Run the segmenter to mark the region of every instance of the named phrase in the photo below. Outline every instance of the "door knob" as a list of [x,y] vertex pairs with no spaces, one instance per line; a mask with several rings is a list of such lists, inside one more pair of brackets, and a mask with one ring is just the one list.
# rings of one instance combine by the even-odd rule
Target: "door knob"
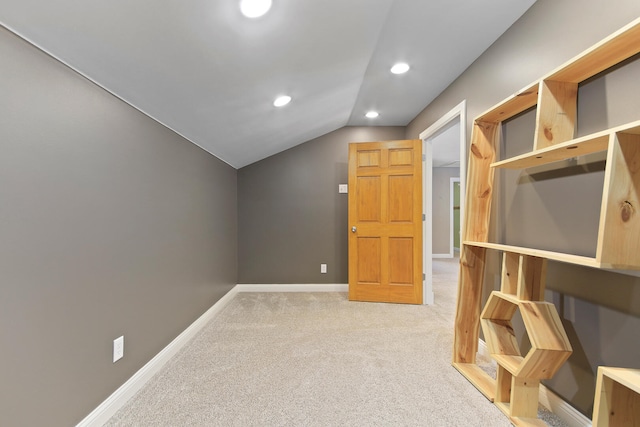
[[357,230],[356,226],[353,226],[351,229],[352,233],[355,233]]

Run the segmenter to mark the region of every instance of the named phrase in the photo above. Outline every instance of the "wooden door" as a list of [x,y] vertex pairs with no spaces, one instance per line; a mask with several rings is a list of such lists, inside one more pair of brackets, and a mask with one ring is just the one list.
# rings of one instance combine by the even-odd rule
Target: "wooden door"
[[362,143],[350,143],[349,149],[349,300],[422,304],[423,287],[422,252],[422,141],[417,140]]

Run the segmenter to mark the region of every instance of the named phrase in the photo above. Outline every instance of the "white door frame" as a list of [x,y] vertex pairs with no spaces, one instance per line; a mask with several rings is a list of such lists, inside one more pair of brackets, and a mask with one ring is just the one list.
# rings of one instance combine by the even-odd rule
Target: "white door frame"
[[466,177],[466,100],[464,100],[421,133],[419,137],[423,142],[424,161],[423,166],[423,210],[425,217],[423,232],[423,267],[424,271],[423,292],[423,304],[434,304],[432,273],[432,224],[433,220],[432,207],[433,203],[432,199],[433,167],[433,143],[429,139],[450,122],[457,119],[460,121],[460,216],[464,219],[464,200]]

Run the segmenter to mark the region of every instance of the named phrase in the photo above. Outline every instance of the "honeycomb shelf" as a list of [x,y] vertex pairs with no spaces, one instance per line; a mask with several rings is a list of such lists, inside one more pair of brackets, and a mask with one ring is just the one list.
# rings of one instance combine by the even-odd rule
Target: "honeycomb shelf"
[[[487,345],[493,358],[513,376],[534,379],[550,379],[571,354],[572,349],[554,305],[550,303],[537,301],[522,301],[500,292],[494,291],[489,298],[481,315],[481,323]],[[526,356],[522,357],[515,335],[511,321],[516,311],[520,311],[531,344],[531,348]]]

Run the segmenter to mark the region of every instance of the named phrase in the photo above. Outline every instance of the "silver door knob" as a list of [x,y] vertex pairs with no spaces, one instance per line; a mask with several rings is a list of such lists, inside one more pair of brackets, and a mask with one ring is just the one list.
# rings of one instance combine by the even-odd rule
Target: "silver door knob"
[[357,230],[356,226],[353,226],[351,229],[352,233],[355,233]]

